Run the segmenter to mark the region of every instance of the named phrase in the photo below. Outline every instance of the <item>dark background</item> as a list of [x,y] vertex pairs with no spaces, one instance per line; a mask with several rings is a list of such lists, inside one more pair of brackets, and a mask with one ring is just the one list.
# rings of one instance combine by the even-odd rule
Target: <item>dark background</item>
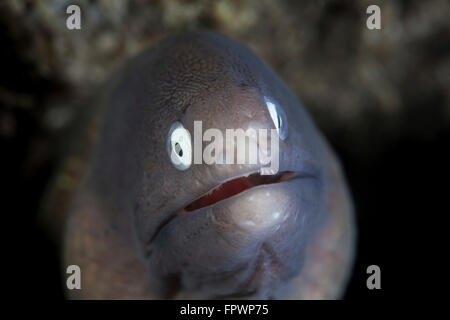
[[[195,29],[217,30],[248,46],[271,65],[300,97],[342,160],[355,201],[358,229],[358,246],[356,263],[345,298],[352,299],[394,298],[416,295],[410,283],[430,282],[431,274],[422,274],[418,266],[433,259],[429,245],[425,243],[446,213],[434,206],[438,199],[445,199],[446,187],[438,187],[438,181],[445,182],[444,172],[449,163],[446,152],[450,135],[449,82],[450,78],[449,1],[247,1],[170,1],[142,1],[74,1],[82,7],[82,31],[68,31],[65,26],[67,1],[4,1],[0,6],[0,134],[2,155],[3,209],[3,228],[5,264],[12,272],[6,274],[18,295],[23,295],[29,285],[37,298],[63,298],[58,255],[58,244],[51,240],[38,215],[45,190],[56,170],[60,156],[58,142],[77,114],[76,102],[90,93],[89,89],[105,80],[110,72],[126,58],[172,33]],[[366,287],[366,267],[372,264],[380,265],[382,272],[382,291],[369,291]],[[365,27],[366,9],[371,3],[381,6],[382,29],[370,31]]]

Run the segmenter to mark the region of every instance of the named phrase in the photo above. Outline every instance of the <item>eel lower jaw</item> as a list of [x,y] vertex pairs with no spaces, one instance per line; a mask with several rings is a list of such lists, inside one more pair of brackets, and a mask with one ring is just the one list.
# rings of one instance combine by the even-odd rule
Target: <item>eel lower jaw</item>
[[251,173],[247,175],[241,176],[228,180],[212,189],[202,196],[193,201],[183,208],[175,212],[175,215],[185,214],[205,207],[214,205],[219,202],[237,195],[247,190],[263,185],[279,183],[299,178],[308,176],[307,174],[291,171],[284,171],[274,175],[261,175],[259,172]]
[[[244,237],[235,239],[238,242],[233,242],[233,235],[228,238],[232,240],[231,252],[239,252],[237,256],[229,256],[234,263],[226,262],[231,268],[217,268],[223,261],[208,261],[214,268],[205,267],[209,292],[214,292],[214,298],[262,298],[267,288],[278,287],[278,282],[283,283],[289,279],[298,268],[294,267],[290,262],[286,262],[284,254],[277,251],[277,241],[273,242],[273,235],[287,236],[287,241],[298,238],[293,236],[294,232],[278,233],[278,225],[288,226],[286,230],[296,231],[292,228],[297,225],[301,219],[296,219],[290,208],[290,200],[297,201],[299,197],[288,191],[299,187],[299,193],[304,188],[309,186],[307,181],[305,185],[301,180],[316,177],[303,172],[289,171],[282,171],[275,175],[261,175],[256,172],[249,173],[227,180],[172,214],[160,224],[151,240],[151,244],[156,243],[150,254],[157,251],[157,258],[152,260],[163,272],[171,262],[164,260],[166,256],[158,247],[162,245],[166,249],[170,241],[178,241],[182,236],[179,232],[185,228],[189,228],[189,222],[204,218],[212,207],[218,208],[217,212],[222,212],[224,217],[234,225]],[[198,272],[193,275],[173,271],[178,277],[176,289],[169,291],[175,296],[184,290],[188,293],[191,288],[183,286],[181,278],[185,276],[189,278],[189,283],[198,283],[200,287],[206,283],[204,278],[198,279]],[[158,242],[158,236],[171,224],[179,227],[171,230]],[[220,246],[216,248],[211,250],[220,252]],[[280,210],[271,210],[272,205],[277,208]],[[189,261],[191,256],[187,256],[185,261]],[[230,283],[230,287],[223,284]],[[196,236],[200,237],[203,232]],[[157,274],[157,270],[152,273]],[[219,272],[215,273],[216,268]],[[175,266],[179,265],[178,261]]]

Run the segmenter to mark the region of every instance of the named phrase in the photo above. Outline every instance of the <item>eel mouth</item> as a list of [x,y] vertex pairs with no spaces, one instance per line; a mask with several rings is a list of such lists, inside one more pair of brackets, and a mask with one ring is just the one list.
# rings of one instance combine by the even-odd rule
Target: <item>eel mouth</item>
[[250,174],[246,176],[241,176],[224,182],[211,190],[199,198],[193,201],[183,208],[177,211],[175,214],[181,214],[189,212],[213,205],[218,202],[222,201],[241,193],[249,189],[262,185],[278,183],[291,180],[303,176],[300,173],[292,171],[284,171],[274,175],[262,175],[258,172]]
[[279,183],[299,178],[312,177],[311,175],[293,171],[284,171],[274,175],[261,175],[259,172],[251,173],[247,175],[237,177],[226,181],[212,189],[208,192],[177,211],[170,215],[159,224],[150,240],[152,244],[162,230],[168,224],[179,215],[187,213],[209,206],[213,205],[219,202],[232,197],[245,191],[258,186]]

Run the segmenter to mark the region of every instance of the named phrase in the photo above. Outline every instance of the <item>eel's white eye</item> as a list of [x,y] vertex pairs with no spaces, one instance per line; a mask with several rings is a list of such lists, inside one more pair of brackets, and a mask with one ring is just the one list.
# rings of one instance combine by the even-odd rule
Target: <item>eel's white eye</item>
[[181,123],[177,121],[178,122],[173,123],[169,131],[167,144],[167,148],[171,161],[175,167],[179,170],[184,170],[188,169],[191,165],[192,161],[192,153],[191,136],[188,130],[185,129]]
[[273,122],[280,138],[280,139],[285,140],[288,134],[288,128],[287,117],[285,112],[281,106],[273,100],[267,97],[264,97],[267,107]]

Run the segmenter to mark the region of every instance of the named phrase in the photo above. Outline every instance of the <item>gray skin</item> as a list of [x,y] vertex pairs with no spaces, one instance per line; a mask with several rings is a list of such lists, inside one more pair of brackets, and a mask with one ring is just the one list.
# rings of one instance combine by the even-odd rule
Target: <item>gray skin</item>
[[[63,266],[75,264],[81,267],[82,290],[67,290],[69,298],[120,299],[207,299],[216,298],[309,299],[332,299],[341,297],[352,266],[355,233],[351,198],[337,159],[300,102],[269,66],[247,49],[223,36],[207,32],[192,32],[173,37],[144,52],[129,62],[115,77],[112,86],[106,92],[97,116],[101,119],[101,124],[87,168],[66,218],[63,251]],[[298,173],[298,178],[276,183],[257,186],[207,207],[180,214],[179,210],[227,180],[258,171],[262,164],[246,165],[195,164],[181,172],[172,164],[167,151],[167,140],[170,127],[177,120],[193,134],[193,120],[203,120],[203,129],[216,128],[225,133],[226,128],[275,128],[264,101],[264,96],[273,99],[285,111],[288,124],[288,138],[279,141],[279,172],[290,171]]]

